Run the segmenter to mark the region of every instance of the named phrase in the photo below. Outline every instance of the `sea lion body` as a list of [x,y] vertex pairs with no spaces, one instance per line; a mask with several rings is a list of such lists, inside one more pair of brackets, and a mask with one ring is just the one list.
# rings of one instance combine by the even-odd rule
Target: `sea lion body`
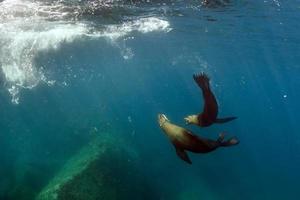
[[179,146],[184,149],[195,153],[206,153],[214,150],[220,145],[215,141],[211,140],[202,138],[193,134],[188,130],[186,129],[171,123],[167,120],[161,127],[162,129],[175,146]]
[[204,101],[204,105],[202,113],[195,115],[190,115],[184,118],[187,124],[193,124],[197,125],[201,127],[207,127],[215,123],[225,123],[233,120],[237,118],[238,117],[217,118],[218,114],[218,104],[216,99],[210,87],[209,79],[207,75],[203,73],[200,73],[202,74],[192,76],[197,84],[201,89]]
[[213,140],[201,137],[195,135],[190,131],[186,129],[171,123],[164,114],[159,114],[158,117],[158,122],[161,128],[170,140],[174,146],[176,150],[177,155],[182,159],[187,162],[191,164],[191,161],[185,151],[188,151],[196,153],[207,153],[213,151],[219,147],[224,146],[230,146],[238,144],[239,142],[236,138],[232,138],[226,141],[222,141],[224,140],[224,134],[220,134],[219,138],[217,140]]

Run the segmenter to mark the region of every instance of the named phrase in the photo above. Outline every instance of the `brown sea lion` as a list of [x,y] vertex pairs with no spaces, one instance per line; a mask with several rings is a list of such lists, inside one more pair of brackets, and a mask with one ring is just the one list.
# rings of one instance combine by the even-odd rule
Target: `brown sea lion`
[[192,163],[186,151],[197,153],[207,153],[213,151],[219,147],[226,147],[239,144],[239,141],[235,136],[225,141],[224,140],[224,135],[222,132],[217,140],[213,140],[201,137],[195,135],[190,131],[174,124],[172,124],[164,114],[158,114],[158,122],[160,127],[168,137],[174,146],[177,154],[181,159],[190,164]]
[[204,100],[204,105],[203,112],[199,114],[195,115],[191,115],[184,118],[187,124],[193,124],[197,125],[201,127],[206,127],[211,125],[214,123],[224,123],[228,122],[237,118],[238,117],[217,118],[218,112],[218,105],[215,97],[213,93],[210,88],[209,79],[207,75],[203,73],[197,75],[193,75],[193,77],[195,81],[198,85],[201,88]]

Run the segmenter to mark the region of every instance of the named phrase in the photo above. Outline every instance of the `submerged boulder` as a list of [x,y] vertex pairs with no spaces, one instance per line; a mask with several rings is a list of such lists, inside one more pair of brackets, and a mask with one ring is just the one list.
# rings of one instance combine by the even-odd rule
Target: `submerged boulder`
[[132,149],[131,145],[127,144],[123,141],[108,136],[96,138],[78,152],[74,157],[69,160],[49,183],[40,193],[37,197],[37,200],[93,200],[110,199],[114,200],[121,199],[158,199],[153,188],[146,180],[138,166],[139,164],[139,158],[136,152]]

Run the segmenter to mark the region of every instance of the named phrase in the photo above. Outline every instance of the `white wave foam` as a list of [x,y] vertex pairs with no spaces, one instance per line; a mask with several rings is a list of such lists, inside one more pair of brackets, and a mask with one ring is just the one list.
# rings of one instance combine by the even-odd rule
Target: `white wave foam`
[[53,28],[49,28],[49,23],[47,29],[39,31],[35,30],[30,30],[24,31],[24,29],[20,29],[20,25],[13,27],[11,23],[4,27],[1,27],[0,34],[4,36],[1,40],[6,44],[1,47],[0,58],[1,67],[14,103],[18,103],[19,99],[18,92],[20,88],[26,88],[30,89],[36,86],[41,81],[47,82],[47,80],[44,76],[42,70],[39,70],[34,64],[34,58],[39,52],[51,49],[55,50],[60,47],[61,44],[66,43],[70,43],[88,32],[85,26],[80,24],[60,24],[62,25],[55,24]]
[[142,18],[137,20],[126,22],[125,22],[121,25],[112,25],[108,26],[104,32],[100,33],[102,35],[114,40],[129,34],[130,33],[135,31],[143,33],[147,33],[157,31],[162,31],[167,32],[171,31],[170,25],[169,22],[155,17],[150,17],[146,18]]
[[[108,38],[114,41],[133,32],[146,33],[156,31],[164,31],[166,32],[171,30],[167,21],[153,17],[143,18],[136,20],[125,22],[120,25],[110,25],[99,31],[84,22],[72,21],[63,18],[69,15],[71,11],[67,11],[63,5],[59,3],[54,3],[49,5],[38,2],[26,0],[6,0],[0,3],[0,66],[6,81],[7,88],[12,97],[12,102],[18,104],[19,102],[19,91],[23,88],[32,89],[41,82],[54,84],[55,80],[48,80],[43,73],[42,67],[35,66],[34,61],[39,52],[59,49],[60,46],[67,43],[71,43],[80,38],[96,38],[103,37]],[[130,48],[126,48],[120,51],[125,59],[129,59],[134,55]]]

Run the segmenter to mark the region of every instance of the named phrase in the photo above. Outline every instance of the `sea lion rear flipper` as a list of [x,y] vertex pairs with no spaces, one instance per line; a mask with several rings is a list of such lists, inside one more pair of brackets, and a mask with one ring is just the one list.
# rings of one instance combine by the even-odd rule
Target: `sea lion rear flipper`
[[189,157],[188,158],[188,154],[184,151],[184,149],[177,147],[179,146],[174,145],[176,149],[176,152],[179,157],[186,162],[190,164],[192,164],[192,163]]
[[224,141],[220,143],[222,145],[220,146],[227,147],[239,144],[239,140],[235,137],[233,137],[231,138],[226,141]]
[[225,137],[225,134],[224,133],[220,133],[218,138],[217,141],[217,142],[222,143]]
[[215,120],[215,123],[225,123],[231,121],[235,119],[237,119],[237,117],[228,117],[226,118],[219,118]]
[[209,90],[210,87],[209,82],[209,78],[205,73],[201,73],[199,74],[194,74],[193,77],[195,81],[198,85],[203,91]]

